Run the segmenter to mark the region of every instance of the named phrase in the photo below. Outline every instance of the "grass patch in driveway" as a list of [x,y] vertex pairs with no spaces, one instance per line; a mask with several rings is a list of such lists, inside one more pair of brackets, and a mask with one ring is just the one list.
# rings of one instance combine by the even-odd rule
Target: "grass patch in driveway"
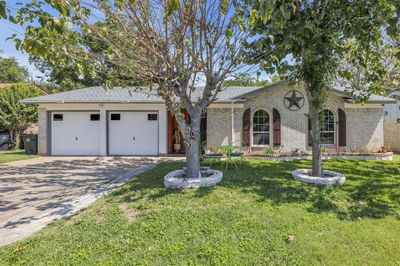
[[35,158],[40,156],[38,155],[27,155],[24,150],[8,150],[6,151],[0,151],[0,164],[9,162],[23,160]]
[[400,157],[396,156],[394,161],[362,161],[336,160],[324,161],[325,168],[344,173],[348,179],[343,186],[323,187],[305,184],[293,179],[290,173],[297,168],[310,167],[310,161],[296,161],[288,162],[253,160],[245,161],[236,169],[225,170],[215,163],[215,168],[223,169],[225,177],[218,187],[179,191],[166,191],[163,186],[163,174],[182,165],[178,163],[163,163],[143,174],[109,195],[101,199],[84,211],[66,220],[55,222],[34,236],[9,246],[0,248],[0,264],[25,265],[91,265],[100,264],[115,265],[138,264],[159,265],[174,264],[234,264],[238,265],[265,264],[307,264],[347,265],[352,264],[391,265],[400,263]]

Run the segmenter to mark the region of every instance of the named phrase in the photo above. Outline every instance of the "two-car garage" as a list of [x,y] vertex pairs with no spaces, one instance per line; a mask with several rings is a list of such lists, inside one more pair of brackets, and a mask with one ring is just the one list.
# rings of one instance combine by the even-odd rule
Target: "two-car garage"
[[49,113],[49,132],[51,136],[50,140],[48,144],[51,155],[88,155],[93,156],[104,155],[101,149],[102,145],[106,147],[106,155],[118,156],[119,155],[159,155],[159,115],[158,111],[108,111],[104,112],[96,111],[53,111]]

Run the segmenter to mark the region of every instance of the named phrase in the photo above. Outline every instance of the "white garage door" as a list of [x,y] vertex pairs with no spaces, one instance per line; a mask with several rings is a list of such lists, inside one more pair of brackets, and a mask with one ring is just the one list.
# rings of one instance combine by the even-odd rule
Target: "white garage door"
[[158,155],[158,112],[111,112],[108,114],[109,118],[109,155]]
[[51,148],[52,150],[52,155],[100,155],[100,114],[97,112],[53,112],[51,116],[52,124],[51,132],[52,138]]

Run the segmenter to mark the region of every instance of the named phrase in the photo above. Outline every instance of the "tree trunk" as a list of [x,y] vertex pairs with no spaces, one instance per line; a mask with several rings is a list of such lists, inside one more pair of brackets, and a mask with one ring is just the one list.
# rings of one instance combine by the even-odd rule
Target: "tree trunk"
[[10,136],[10,141],[13,142],[14,142],[14,131],[10,128],[8,129]]
[[187,178],[198,178],[201,176],[200,169],[199,145],[200,137],[200,118],[191,118],[191,122],[188,126],[188,130],[183,134],[185,139],[186,151],[186,172]]
[[313,99],[311,93],[308,93],[309,103],[309,116],[311,127],[311,137],[310,135],[312,142],[312,175],[315,176],[322,176],[322,154],[321,150],[320,129],[320,114],[319,116],[320,111],[315,105],[315,99]]

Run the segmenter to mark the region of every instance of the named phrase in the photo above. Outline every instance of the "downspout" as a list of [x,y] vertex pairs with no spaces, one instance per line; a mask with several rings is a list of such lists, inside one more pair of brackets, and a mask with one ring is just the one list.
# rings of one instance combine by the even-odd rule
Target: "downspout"
[[234,143],[234,103],[232,100],[231,105],[231,141],[232,139],[231,144],[233,147]]

